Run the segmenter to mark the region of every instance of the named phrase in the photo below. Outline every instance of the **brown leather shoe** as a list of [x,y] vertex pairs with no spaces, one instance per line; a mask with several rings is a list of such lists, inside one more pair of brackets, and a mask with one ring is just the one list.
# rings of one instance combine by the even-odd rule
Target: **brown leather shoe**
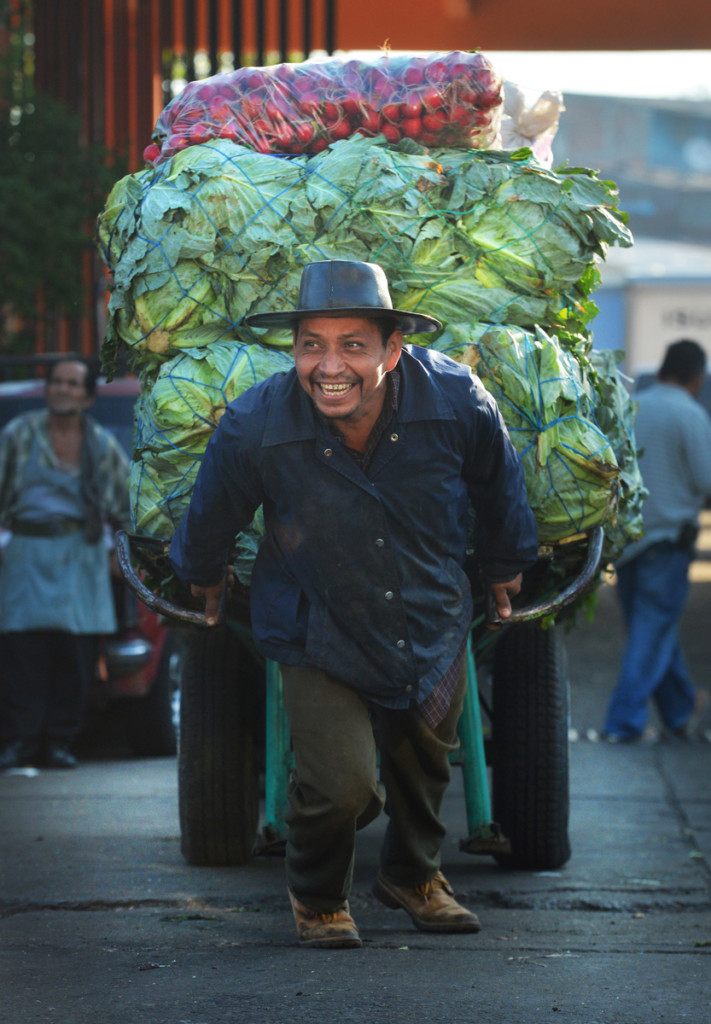
[[297,899],[289,889],[289,894],[300,943],[304,947],[327,948],[360,948],[362,943],[355,923],[350,915],[347,901],[331,912],[317,912],[308,908]]
[[430,932],[448,932],[452,933],[477,932],[482,928],[477,916],[464,908],[455,900],[453,890],[442,873],[438,872],[431,880],[414,888],[408,888],[397,886],[379,873],[373,888],[374,895],[388,907],[404,909],[410,916],[418,929]]

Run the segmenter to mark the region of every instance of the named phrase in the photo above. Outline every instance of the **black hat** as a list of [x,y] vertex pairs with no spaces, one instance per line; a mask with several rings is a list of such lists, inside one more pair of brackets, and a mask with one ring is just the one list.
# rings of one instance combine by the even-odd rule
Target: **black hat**
[[404,335],[435,332],[444,325],[431,316],[394,309],[385,273],[379,265],[360,261],[326,260],[305,265],[302,274],[297,309],[271,313],[259,313],[246,317],[244,323],[251,327],[281,327],[292,326],[302,318],[320,316],[392,317],[396,326]]

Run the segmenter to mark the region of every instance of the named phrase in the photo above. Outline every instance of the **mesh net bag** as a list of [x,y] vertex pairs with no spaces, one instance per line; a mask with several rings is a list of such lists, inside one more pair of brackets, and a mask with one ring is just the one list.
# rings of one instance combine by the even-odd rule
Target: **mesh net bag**
[[312,261],[333,258],[366,259],[384,266],[395,302],[400,308],[431,314],[447,323],[471,320],[531,327],[537,324],[572,333],[582,329],[596,310],[587,300],[599,277],[595,262],[611,244],[630,245],[631,239],[611,186],[586,170],[550,172],[524,156],[462,150],[423,151],[421,147],[391,147],[383,140],[353,136],[315,156],[287,158],[263,155],[222,140],[188,148],[162,168],[123,178],[113,189],[97,226],[101,251],[113,278],[104,355],[108,368],[121,343],[129,347],[144,373],[181,348],[209,344],[229,335],[242,342],[289,346],[291,337],[285,332],[256,333],[243,326],[244,318],[252,313],[291,308],[296,300],[302,266]]
[[151,143],[144,153],[147,162],[158,164],[189,146],[221,137],[264,153],[295,154],[320,152],[332,143],[356,134],[372,137],[382,134],[391,144],[407,137],[426,145],[490,148],[498,142],[503,108],[502,80],[483,53],[455,51],[419,57],[384,55],[375,60],[342,60],[312,61],[301,64],[286,63],[268,67],[246,67],[189,84],[163,111],[157,122]]
[[287,371],[293,363],[286,353],[262,347],[223,342],[201,348],[189,349],[163,363],[151,389],[142,396],[136,408],[136,428],[129,486],[132,518],[137,533],[168,538],[172,535],[187,507],[204,450],[227,405],[255,383],[275,373]]
[[599,422],[601,396],[593,366],[585,352],[571,353],[539,327],[532,331],[502,326],[450,325],[435,343],[435,347],[472,368],[496,399],[523,464],[529,502],[536,514],[540,543],[547,544],[568,539],[601,523],[617,522],[620,512],[625,519],[626,509],[621,507],[620,460],[634,457],[631,437],[615,448]]

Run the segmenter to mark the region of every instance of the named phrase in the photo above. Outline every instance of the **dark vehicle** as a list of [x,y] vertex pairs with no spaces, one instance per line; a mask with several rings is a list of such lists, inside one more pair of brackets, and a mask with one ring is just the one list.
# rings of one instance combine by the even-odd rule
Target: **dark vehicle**
[[[146,607],[121,580],[116,580],[113,587],[119,628],[117,633],[102,638],[100,655],[89,699],[88,727],[95,725],[97,717],[111,716],[134,753],[139,756],[171,756],[177,752],[177,729],[181,656],[181,634],[167,628],[160,616]],[[129,455],[132,449],[133,406],[140,389],[136,378],[125,377],[108,383],[100,380],[90,413],[102,426],[111,431]],[[16,415],[44,406],[44,381],[34,379],[0,383],[0,429]]]

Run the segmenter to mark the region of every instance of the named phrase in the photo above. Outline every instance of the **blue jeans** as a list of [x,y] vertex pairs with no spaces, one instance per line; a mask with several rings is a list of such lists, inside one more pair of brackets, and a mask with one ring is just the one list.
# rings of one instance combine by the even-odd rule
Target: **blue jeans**
[[695,692],[690,680],[679,642],[679,623],[688,594],[690,554],[671,542],[661,542],[651,546],[618,570],[618,595],[627,626],[627,639],[618,682],[608,706],[604,732],[623,738],[634,738],[642,733],[647,722],[648,702],[653,699],[665,726],[672,730],[682,727],[693,712]]

